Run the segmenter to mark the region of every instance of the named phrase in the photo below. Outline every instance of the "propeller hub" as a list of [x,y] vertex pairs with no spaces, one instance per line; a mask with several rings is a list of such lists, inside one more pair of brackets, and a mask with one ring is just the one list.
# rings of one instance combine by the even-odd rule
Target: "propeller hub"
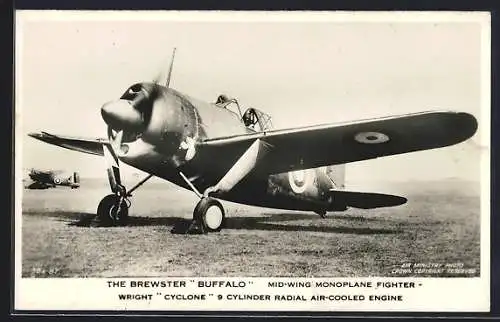
[[116,101],[112,101],[104,104],[101,109],[101,115],[106,124],[114,130],[137,131],[141,130],[144,126],[144,122],[141,114],[130,102],[126,100],[121,99]]

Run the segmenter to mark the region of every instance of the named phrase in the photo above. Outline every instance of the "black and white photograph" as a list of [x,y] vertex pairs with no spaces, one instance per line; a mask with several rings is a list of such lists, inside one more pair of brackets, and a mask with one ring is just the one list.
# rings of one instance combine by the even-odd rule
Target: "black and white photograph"
[[[487,309],[489,304],[490,14],[479,12],[227,12],[44,11],[16,11],[15,46],[16,208],[16,302],[22,308],[111,309],[220,309],[268,309],[336,310],[417,308],[422,310]],[[85,287],[77,304],[66,292],[71,285]],[[470,294],[468,299],[454,300],[461,292]],[[54,296],[41,295],[52,288]]]

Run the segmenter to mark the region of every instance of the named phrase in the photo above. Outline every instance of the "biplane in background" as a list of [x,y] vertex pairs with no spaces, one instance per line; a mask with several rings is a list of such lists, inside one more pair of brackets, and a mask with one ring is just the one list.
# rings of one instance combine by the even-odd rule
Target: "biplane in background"
[[[76,151],[103,156],[106,161],[111,193],[103,198],[97,208],[96,218],[104,225],[126,225],[132,192],[154,175],[194,192],[200,199],[193,212],[194,222],[198,222],[205,232],[219,231],[224,225],[225,211],[219,199],[245,204],[273,208],[316,212],[322,216],[331,211],[344,211],[350,207],[366,209],[402,205],[408,200],[404,197],[374,193],[346,191],[344,185],[344,168],[346,163],[424,150],[440,148],[460,143],[474,135],[477,129],[477,120],[471,114],[449,111],[433,111],[381,118],[284,129],[273,129],[268,114],[251,107],[243,113],[237,100],[221,95],[212,103],[200,101],[171,88],[170,81],[175,53],[175,48],[164,85],[158,81],[137,83],[128,88],[119,99],[103,104],[100,114],[108,127],[107,139],[93,139],[49,134],[45,132],[28,134],[33,138]],[[120,161],[150,174],[129,190],[122,184],[120,175]]]
[[31,169],[28,175],[32,181],[26,188],[31,189],[43,189],[54,188],[58,186],[66,186],[75,189],[80,187],[80,181],[79,174],[76,172],[71,173],[71,174],[61,170],[41,170]]

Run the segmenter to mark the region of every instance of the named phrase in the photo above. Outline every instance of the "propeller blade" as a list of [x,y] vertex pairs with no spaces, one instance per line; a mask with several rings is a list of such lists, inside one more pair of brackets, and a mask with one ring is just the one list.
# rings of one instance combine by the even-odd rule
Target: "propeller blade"
[[176,48],[174,48],[173,51],[171,60],[169,70],[167,77],[166,83],[165,85],[168,89],[171,77],[173,66],[175,56]]
[[116,155],[117,154],[120,152],[124,131],[122,130],[120,130],[116,135],[114,138],[113,137],[110,143]]
[[[152,108],[152,103],[157,99],[161,92],[161,87],[159,84],[160,79],[162,78],[160,73],[153,82],[153,86],[150,89],[149,95],[147,95],[146,99],[137,104],[138,107],[141,103],[145,103],[144,104],[141,109],[142,111],[145,124],[148,124],[151,118]],[[166,87],[168,90],[171,77],[176,49],[175,47],[173,50],[166,82]]]

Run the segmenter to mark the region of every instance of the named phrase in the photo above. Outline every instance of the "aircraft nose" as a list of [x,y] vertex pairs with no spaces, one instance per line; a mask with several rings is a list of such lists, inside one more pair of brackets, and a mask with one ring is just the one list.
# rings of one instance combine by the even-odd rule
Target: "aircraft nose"
[[131,103],[125,100],[120,100],[109,102],[103,105],[101,109],[101,115],[106,124],[112,128],[116,130],[122,130],[133,131],[138,130],[142,127],[143,123],[142,117],[141,113],[134,108]]

